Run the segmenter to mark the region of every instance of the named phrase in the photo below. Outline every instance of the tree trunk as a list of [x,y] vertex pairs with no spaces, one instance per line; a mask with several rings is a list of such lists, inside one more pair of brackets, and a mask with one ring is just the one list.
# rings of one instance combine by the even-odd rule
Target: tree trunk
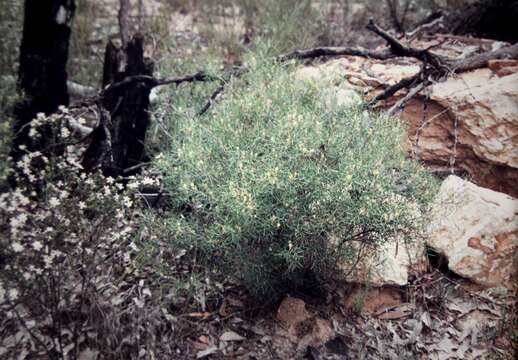
[[[151,89],[150,85],[145,82],[132,82],[127,85],[107,92],[101,101],[99,105],[109,113],[110,120],[105,119],[102,128],[98,127],[84,156],[83,164],[88,171],[100,167],[106,175],[115,176],[124,174],[128,175],[132,173],[129,169],[147,160],[144,147],[145,137],[149,122],[149,96]],[[144,61],[143,36],[137,33],[125,46],[118,46],[114,40],[110,41],[106,48],[103,76],[103,88],[121,81],[127,77],[138,75],[147,75],[152,76],[153,70],[153,63]],[[106,149],[106,151],[99,152],[99,149]]]
[[60,105],[68,106],[69,98],[67,87],[67,75],[66,68],[71,30],[71,23],[75,9],[75,0],[26,0],[23,33],[20,51],[19,76],[18,85],[24,96],[24,100],[19,103],[15,110],[16,120],[14,126],[15,135],[12,154],[15,161],[20,155],[19,146],[24,144],[32,151],[42,147],[42,141],[37,143],[29,139],[27,123],[34,119],[37,113],[49,114],[57,111]]

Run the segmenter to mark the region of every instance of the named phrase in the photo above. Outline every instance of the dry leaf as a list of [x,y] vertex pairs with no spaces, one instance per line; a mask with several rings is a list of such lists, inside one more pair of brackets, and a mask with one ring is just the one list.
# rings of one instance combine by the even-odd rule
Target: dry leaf
[[381,314],[378,318],[380,319],[387,320],[395,320],[400,319],[404,317],[409,316],[410,314],[404,311],[398,310],[394,311],[392,311]]
[[229,342],[232,341],[239,341],[246,340],[246,338],[240,335],[235,332],[231,331],[227,331],[220,336],[220,340],[223,341]]
[[196,356],[196,359],[201,359],[213,354],[219,351],[220,350],[216,347],[214,346],[198,352]]

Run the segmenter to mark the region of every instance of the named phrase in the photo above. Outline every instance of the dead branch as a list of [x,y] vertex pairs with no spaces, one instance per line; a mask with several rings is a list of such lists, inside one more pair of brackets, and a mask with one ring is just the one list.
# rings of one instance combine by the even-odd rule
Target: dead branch
[[109,85],[95,96],[87,98],[71,107],[74,108],[82,107],[92,105],[114,91],[122,89],[136,83],[145,83],[150,89],[155,87],[173,84],[176,85],[187,82],[196,82],[213,81],[220,78],[206,73],[202,71],[178,77],[168,77],[160,79],[157,79],[151,76],[145,75],[141,75],[129,76],[118,82]]
[[451,65],[451,69],[457,73],[469,71],[474,70],[480,68],[486,67],[489,60],[504,59],[518,59],[518,42],[516,44],[502,48],[498,50],[485,52],[480,54],[473,55],[473,56],[454,61],[453,61]]
[[444,69],[448,62],[448,58],[440,55],[434,54],[425,49],[418,49],[404,45],[398,40],[387,32],[379,27],[374,21],[374,20],[370,18],[367,28],[383,38],[388,44],[392,53],[396,56],[414,58],[431,65],[437,69]]
[[380,51],[363,49],[361,48],[339,47],[318,47],[305,50],[297,50],[290,53],[280,55],[276,57],[276,61],[282,63],[294,59],[299,60],[312,59],[325,56],[356,56],[375,59],[384,60],[396,57],[396,55],[389,49],[385,49]]
[[427,81],[422,82],[410,89],[406,95],[395,103],[387,112],[388,116],[393,116],[400,111],[403,110],[409,100],[410,100],[428,85]]
[[123,46],[126,46],[129,40],[131,35],[129,21],[130,4],[130,0],[120,0],[120,4],[118,16],[119,26],[120,30],[120,34]]
[[[274,61],[282,63],[292,60],[307,60],[327,56],[331,57],[344,56],[356,56],[381,60],[385,60],[398,57],[410,57],[420,60],[426,69],[426,77],[422,72],[402,80],[396,84],[388,87],[385,91],[372,99],[369,103],[370,107],[379,101],[388,99],[401,89],[417,87],[418,83],[423,81],[429,76],[439,78],[454,72],[458,73],[468,71],[486,66],[488,61],[493,59],[518,58],[518,44],[462,59],[456,59],[432,53],[430,49],[419,49],[402,44],[399,40],[381,28],[371,19],[366,28],[374,32],[386,41],[389,47],[381,50],[371,50],[359,48],[343,47],[317,47],[304,50],[298,50],[277,56]],[[197,115],[200,116],[206,113],[226,89],[232,78],[238,77],[248,71],[246,65],[229,71],[221,76],[214,76],[201,71],[189,75],[159,79],[145,75],[140,75],[128,77],[117,83],[109,85],[96,96],[75,105],[74,107],[80,107],[94,103],[113,91],[120,89],[137,82],[145,83],[151,88],[172,84],[178,85],[185,82],[203,82],[220,80],[219,86],[215,89]],[[412,37],[413,33],[408,34]]]
[[422,81],[423,72],[420,72],[414,75],[403,79],[397,83],[389,87],[382,93],[373,98],[369,103],[370,107],[380,101],[385,100],[391,97],[400,90],[402,89],[411,87]]
[[427,32],[432,29],[443,26],[444,18],[442,12],[435,12],[430,15],[420,24],[416,27],[413,31],[406,33],[406,38],[410,41],[421,36],[423,33]]
[[218,98],[225,90],[230,82],[234,77],[238,77],[245,73],[249,69],[246,67],[240,67],[235,69],[228,74],[223,78],[221,80],[219,85],[213,92],[202,108],[198,111],[197,116],[201,116],[206,113],[211,106],[216,102]]

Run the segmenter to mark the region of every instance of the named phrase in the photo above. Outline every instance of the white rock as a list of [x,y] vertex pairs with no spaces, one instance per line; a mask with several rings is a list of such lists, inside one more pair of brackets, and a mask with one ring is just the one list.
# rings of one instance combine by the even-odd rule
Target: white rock
[[400,286],[404,286],[408,284],[409,274],[413,268],[416,270],[421,267],[424,261],[424,248],[422,243],[405,244],[403,241],[389,241],[378,249],[375,255],[366,257],[357,265],[357,269],[346,280],[361,283],[368,283],[374,286],[383,286],[387,285]]
[[428,246],[447,257],[450,270],[477,283],[488,286],[504,286],[510,289],[515,288],[516,272],[516,252],[518,248],[518,200],[507,195],[477,186],[456,176],[450,176],[443,182],[434,205],[434,217],[430,226],[430,234],[427,241]]

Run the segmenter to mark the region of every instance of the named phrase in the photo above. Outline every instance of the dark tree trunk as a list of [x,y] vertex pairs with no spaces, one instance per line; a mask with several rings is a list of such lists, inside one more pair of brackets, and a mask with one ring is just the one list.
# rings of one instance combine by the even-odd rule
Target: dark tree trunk
[[[103,169],[104,173],[111,176],[128,175],[132,173],[129,169],[147,160],[144,147],[145,137],[149,122],[149,96],[151,89],[150,85],[144,82],[134,82],[124,86],[107,92],[99,104],[109,113],[109,121],[105,118],[96,131],[84,157],[83,164],[88,171],[97,168]],[[123,47],[117,46],[115,41],[110,41],[106,48],[103,76],[103,88],[121,81],[127,77],[138,75],[152,75],[153,69],[153,64],[145,61],[143,47],[143,35],[137,34]],[[100,153],[98,149],[105,149]]]
[[20,155],[18,146],[23,144],[33,151],[42,146],[41,141],[37,144],[29,138],[27,123],[34,119],[37,113],[49,114],[55,112],[60,105],[68,106],[69,98],[67,87],[67,75],[66,68],[71,30],[71,23],[75,9],[75,0],[25,0],[25,8],[23,34],[21,43],[18,86],[24,95],[24,100],[20,102],[16,108],[16,121],[14,125],[15,138],[13,144],[13,158],[17,159]]

